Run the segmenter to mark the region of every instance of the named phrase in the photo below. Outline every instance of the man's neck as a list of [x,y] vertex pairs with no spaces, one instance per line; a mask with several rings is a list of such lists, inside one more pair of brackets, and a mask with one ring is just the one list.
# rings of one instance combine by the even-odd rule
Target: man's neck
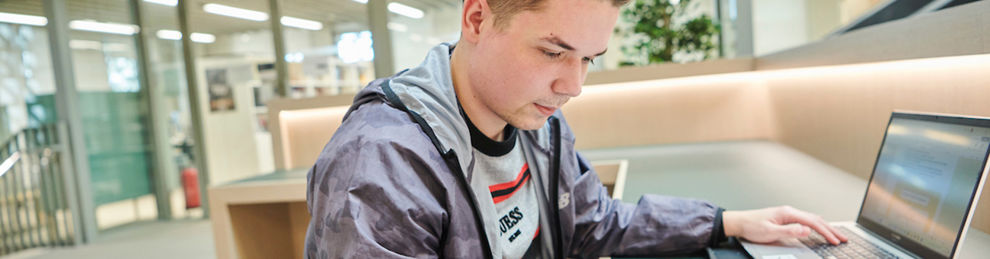
[[480,100],[481,96],[474,92],[469,80],[468,81],[467,66],[468,68],[467,58],[471,58],[465,53],[467,46],[458,46],[453,51],[451,58],[451,73],[455,94],[459,102],[465,113],[478,130],[482,132],[487,137],[495,141],[502,141],[504,137],[503,130],[507,123],[486,107]]

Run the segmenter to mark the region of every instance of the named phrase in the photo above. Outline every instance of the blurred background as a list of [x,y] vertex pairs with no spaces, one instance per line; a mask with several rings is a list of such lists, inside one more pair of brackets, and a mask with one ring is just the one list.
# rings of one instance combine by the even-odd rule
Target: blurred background
[[[0,188],[0,257],[56,257],[89,253],[86,247],[128,239],[131,232],[160,233],[172,230],[192,233],[188,239],[179,234],[161,242],[189,242],[191,255],[213,257],[206,188],[276,172],[267,106],[271,100],[322,97],[348,100],[369,81],[418,65],[432,46],[459,39],[460,0],[0,0]],[[874,25],[938,11],[975,1],[909,0],[635,0],[623,7],[608,53],[595,61],[590,73],[669,63],[675,64],[762,56],[813,43]],[[93,258],[114,256],[92,251]]]

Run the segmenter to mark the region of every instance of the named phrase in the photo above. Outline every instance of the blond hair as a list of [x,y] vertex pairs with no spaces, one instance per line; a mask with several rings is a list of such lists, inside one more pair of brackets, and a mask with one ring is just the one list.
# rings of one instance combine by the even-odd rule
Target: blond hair
[[[547,0],[488,0],[489,7],[492,11],[494,19],[494,26],[498,29],[504,29],[509,23],[514,15],[524,11],[537,11],[542,9],[543,5]],[[600,1],[610,1],[614,7],[621,7],[631,0],[597,0]]]

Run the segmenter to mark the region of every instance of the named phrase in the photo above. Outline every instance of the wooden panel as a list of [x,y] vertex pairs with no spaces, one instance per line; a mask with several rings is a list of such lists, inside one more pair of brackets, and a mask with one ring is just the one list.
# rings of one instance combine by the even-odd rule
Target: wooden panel
[[591,162],[594,169],[600,179],[601,183],[607,188],[609,194],[614,199],[622,200],[624,193],[626,181],[628,165],[628,161],[623,159],[624,160],[617,160],[595,161]]
[[[965,56],[758,72],[606,85],[586,88],[586,93],[565,106],[564,112],[578,139],[577,146],[582,149],[674,143],[720,141],[753,138],[771,138],[864,179],[869,177],[890,114],[894,109],[982,116],[990,116],[990,77],[985,74],[990,64],[990,55]],[[990,201],[982,199],[973,226],[986,231],[990,230]]]
[[304,250],[306,234],[308,227],[309,221],[311,217],[309,213],[305,202],[294,202],[288,204],[288,210],[291,229],[291,234],[294,254],[294,258],[304,258]]
[[298,99],[279,99],[271,100],[267,105],[268,109],[267,113],[268,117],[268,129],[272,137],[274,161],[276,169],[293,169],[289,166],[290,162],[286,158],[284,147],[279,143],[283,143],[284,134],[282,132],[283,126],[280,115],[282,111],[302,110],[334,107],[349,106],[355,95],[338,95],[336,96],[322,96]]
[[593,163],[593,167],[598,175],[602,184],[607,185],[614,185],[617,179],[618,174],[619,170],[619,164],[615,163],[603,164]]
[[667,63],[636,67],[625,67],[620,69],[592,72],[588,74],[584,84],[589,86],[598,84],[628,82],[683,77],[704,75],[729,73],[750,71],[754,69],[754,60],[751,58],[738,58],[734,59],[711,60],[691,63],[681,64]]
[[[990,116],[990,78],[987,74],[987,69],[990,65],[990,55],[973,56],[833,67],[773,72],[764,76],[772,101],[771,108],[775,117],[777,134],[775,140],[809,154],[832,165],[865,179],[869,177],[891,112],[895,109],[980,116]],[[974,223],[975,227],[990,232],[990,199],[981,199]]]
[[337,128],[341,125],[343,117],[349,107],[344,106],[337,107],[284,111],[280,112],[280,138],[277,144],[280,148],[283,163],[277,167],[281,169],[292,169],[312,166],[320,154],[324,146],[330,139]]
[[238,258],[286,258],[286,255],[291,255],[295,258],[303,258],[304,252],[305,237],[310,217],[305,202],[281,202],[275,203],[232,205],[228,207]]
[[287,203],[271,203],[267,204],[231,205],[229,209],[230,216],[238,258],[250,259],[255,258],[263,259],[268,258],[283,258],[287,255],[294,255],[291,233],[290,229],[288,207]]
[[[250,181],[211,187],[208,195],[211,208],[211,221],[217,258],[243,258],[245,252],[268,254],[280,253],[279,259],[302,250],[298,235],[304,235],[308,217],[305,204],[306,196],[306,179],[302,176],[282,179],[272,179],[261,181]],[[289,240],[284,242],[279,241],[272,245],[247,249],[256,249],[259,251],[244,251],[243,245],[250,245],[263,242],[268,239]],[[271,222],[277,225],[255,228],[251,224]]]
[[758,84],[752,84],[748,75],[724,75],[604,85],[585,88],[583,94],[563,106],[563,113],[577,136],[577,148],[582,149],[707,141],[719,141],[749,139],[769,139],[771,132],[766,89]]
[[207,197],[209,198],[211,227],[214,238],[213,242],[215,247],[216,258],[225,259],[234,258],[236,253],[234,241],[233,242],[234,235],[232,229],[230,218],[229,209],[226,202],[221,195],[217,195],[216,192],[211,189],[210,193]]
[[990,66],[990,54],[965,58],[947,58],[936,60],[911,61],[906,64],[878,64],[814,69],[766,75],[766,84],[770,89],[772,108],[777,124],[777,140],[815,156],[861,177],[868,177],[890,113],[895,109],[983,116],[990,116],[990,103],[987,98],[990,94],[990,76],[986,75],[986,68]]

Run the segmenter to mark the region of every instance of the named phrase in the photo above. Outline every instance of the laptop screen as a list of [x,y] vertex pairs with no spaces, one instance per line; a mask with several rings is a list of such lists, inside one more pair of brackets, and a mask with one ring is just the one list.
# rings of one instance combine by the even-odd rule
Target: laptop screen
[[950,258],[966,224],[969,211],[985,168],[990,144],[990,123],[981,119],[895,113],[891,119],[861,208],[858,223],[908,250],[925,258]]

